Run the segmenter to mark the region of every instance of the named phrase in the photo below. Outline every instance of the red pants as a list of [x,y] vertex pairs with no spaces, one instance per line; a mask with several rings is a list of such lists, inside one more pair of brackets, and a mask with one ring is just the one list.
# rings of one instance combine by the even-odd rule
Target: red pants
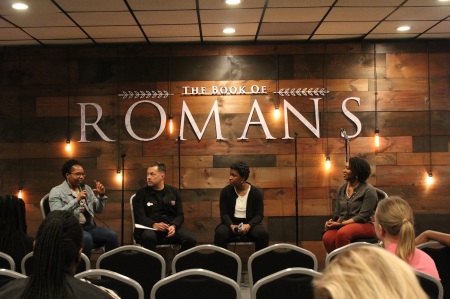
[[353,223],[344,226],[338,229],[334,229],[328,230],[323,234],[323,241],[326,251],[329,253],[335,249],[350,244],[352,240],[364,238],[375,238],[376,235],[373,223]]

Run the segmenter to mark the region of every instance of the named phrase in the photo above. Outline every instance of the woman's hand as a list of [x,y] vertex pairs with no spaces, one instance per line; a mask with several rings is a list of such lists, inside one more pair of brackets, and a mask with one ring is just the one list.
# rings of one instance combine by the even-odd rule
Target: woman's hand
[[339,228],[343,225],[341,223],[337,221],[334,221],[331,219],[329,220],[325,223],[325,229],[334,229]]

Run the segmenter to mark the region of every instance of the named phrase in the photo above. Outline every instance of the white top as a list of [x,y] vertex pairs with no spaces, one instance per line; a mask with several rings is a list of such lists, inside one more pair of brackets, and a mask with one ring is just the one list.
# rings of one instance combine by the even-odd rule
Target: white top
[[249,187],[247,191],[244,195],[239,195],[235,188],[235,191],[238,196],[238,197],[236,200],[235,210],[234,217],[239,218],[246,218],[246,209],[248,196],[251,186],[252,185],[248,185]]

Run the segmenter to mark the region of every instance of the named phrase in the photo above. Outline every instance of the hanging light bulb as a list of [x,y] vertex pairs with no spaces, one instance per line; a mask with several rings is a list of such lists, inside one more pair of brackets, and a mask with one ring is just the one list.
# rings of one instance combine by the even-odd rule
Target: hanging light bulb
[[325,166],[327,170],[330,169],[331,165],[331,163],[330,156],[328,156],[326,157]]
[[279,104],[275,104],[274,115],[275,119],[278,119],[280,116]]
[[21,186],[20,185],[18,189],[18,193],[17,197],[23,199],[23,187]]
[[173,132],[173,115],[171,112],[169,115],[169,133],[172,134]]
[[431,171],[428,173],[427,180],[427,185],[430,185],[434,183],[434,180],[432,172]]
[[121,171],[118,167],[116,175],[116,181],[120,183],[122,182],[122,176]]
[[379,129],[377,127],[375,130],[374,137],[374,142],[376,148],[377,146],[377,149],[380,145],[379,133]]
[[68,152],[70,152],[72,148],[71,146],[71,142],[70,139],[67,139],[66,141],[65,150]]

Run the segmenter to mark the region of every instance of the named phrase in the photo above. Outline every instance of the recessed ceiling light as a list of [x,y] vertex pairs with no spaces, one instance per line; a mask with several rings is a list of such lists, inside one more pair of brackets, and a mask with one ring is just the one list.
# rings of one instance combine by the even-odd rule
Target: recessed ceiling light
[[406,25],[407,26],[401,26],[397,28],[397,31],[409,31],[411,27]]
[[12,9],[13,8],[17,10],[24,10],[28,9],[28,5],[27,5],[24,3],[13,3],[12,5]]
[[229,5],[235,5],[240,4],[241,1],[239,0],[225,0],[225,3]]
[[450,1],[450,0],[437,0],[440,2],[446,2]]
[[224,30],[223,28],[223,33],[230,34],[235,33],[235,29],[233,28],[225,28]]

